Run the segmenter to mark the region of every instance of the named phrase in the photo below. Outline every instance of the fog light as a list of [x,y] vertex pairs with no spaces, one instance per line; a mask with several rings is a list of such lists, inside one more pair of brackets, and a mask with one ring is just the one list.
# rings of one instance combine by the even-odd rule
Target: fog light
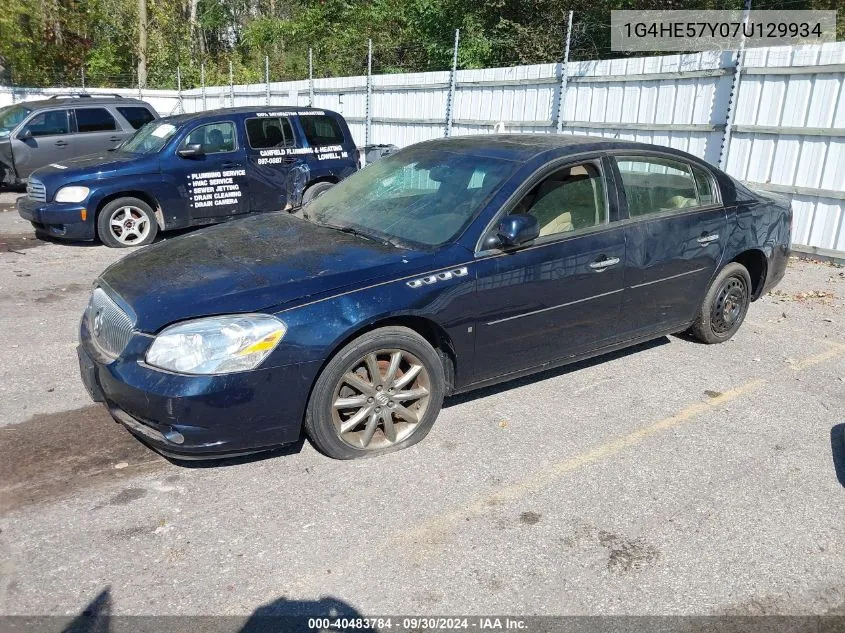
[[80,212],[81,219],[82,221],[86,221],[87,219],[87,209],[83,208],[82,208]]

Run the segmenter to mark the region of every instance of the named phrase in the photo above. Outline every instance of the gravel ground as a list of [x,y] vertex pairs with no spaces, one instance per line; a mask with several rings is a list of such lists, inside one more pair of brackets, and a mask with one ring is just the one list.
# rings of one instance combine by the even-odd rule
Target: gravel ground
[[[351,463],[328,460],[306,444],[267,456],[191,467],[173,464],[145,448],[111,420],[102,407],[90,403],[78,379],[74,350],[77,324],[96,274],[124,253],[98,246],[39,242],[15,213],[0,210],[0,515],[0,613],[74,615],[107,594],[112,614],[249,614],[260,608],[276,613],[322,610],[329,604],[367,614],[845,614],[845,444],[845,268],[794,260],[778,290],[753,304],[744,327],[730,343],[708,347],[674,336],[606,357],[451,399],[427,439],[411,449],[378,459]],[[13,196],[1,194],[0,209]]]

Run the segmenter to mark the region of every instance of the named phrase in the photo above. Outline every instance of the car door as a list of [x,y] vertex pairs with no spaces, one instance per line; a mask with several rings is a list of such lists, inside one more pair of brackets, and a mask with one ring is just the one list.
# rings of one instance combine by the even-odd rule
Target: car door
[[727,230],[726,210],[721,203],[718,188],[711,173],[703,166],[672,156],[625,154],[614,157],[622,185],[620,197],[627,215],[625,234],[627,244],[625,268],[626,273],[621,320],[625,333],[632,338],[650,333],[687,325],[694,317],[722,257]]
[[75,140],[71,134],[71,121],[68,110],[63,108],[40,110],[33,114],[11,141],[15,168],[19,178],[28,178],[33,171],[48,164],[57,163],[76,156]]
[[103,152],[116,146],[125,138],[126,134],[111,113],[104,107],[95,107],[77,107],[72,110],[75,121],[75,129],[74,140],[75,146],[74,155],[82,155]]
[[267,112],[245,117],[247,175],[249,186],[252,211],[271,211],[285,209],[292,193],[298,185],[296,177],[291,178],[291,170],[301,152],[297,152],[297,140],[289,118],[285,116],[264,116]]
[[[223,120],[196,125],[188,131],[178,146],[174,157],[173,172],[182,192],[183,187],[192,220],[219,219],[250,212],[249,189],[246,174],[246,158],[238,132],[235,120]],[[178,153],[191,145],[198,145],[201,149],[199,154],[186,157]],[[162,168],[169,169],[169,165]]]
[[596,158],[557,166],[530,184],[527,192],[508,213],[528,213],[538,219],[541,234],[535,241],[512,251],[482,254],[474,266],[477,274],[475,380],[480,381],[552,362],[612,343],[616,338],[623,286],[625,253],[624,228],[616,222],[615,186],[608,176],[608,164]]

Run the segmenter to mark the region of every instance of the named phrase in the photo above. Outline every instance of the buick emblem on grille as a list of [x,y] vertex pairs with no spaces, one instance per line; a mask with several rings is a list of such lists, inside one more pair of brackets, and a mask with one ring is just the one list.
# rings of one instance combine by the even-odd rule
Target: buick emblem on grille
[[102,310],[97,310],[94,316],[93,323],[93,332],[94,336],[99,336],[101,331],[103,319],[103,314]]

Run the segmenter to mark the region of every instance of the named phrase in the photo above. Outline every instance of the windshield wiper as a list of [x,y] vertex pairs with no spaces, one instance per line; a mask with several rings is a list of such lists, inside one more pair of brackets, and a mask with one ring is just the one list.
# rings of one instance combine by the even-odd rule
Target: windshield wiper
[[392,246],[398,248],[402,247],[388,239],[348,226],[342,226],[325,223],[319,223],[320,225],[337,230],[341,232],[349,234],[376,242],[386,246]]

